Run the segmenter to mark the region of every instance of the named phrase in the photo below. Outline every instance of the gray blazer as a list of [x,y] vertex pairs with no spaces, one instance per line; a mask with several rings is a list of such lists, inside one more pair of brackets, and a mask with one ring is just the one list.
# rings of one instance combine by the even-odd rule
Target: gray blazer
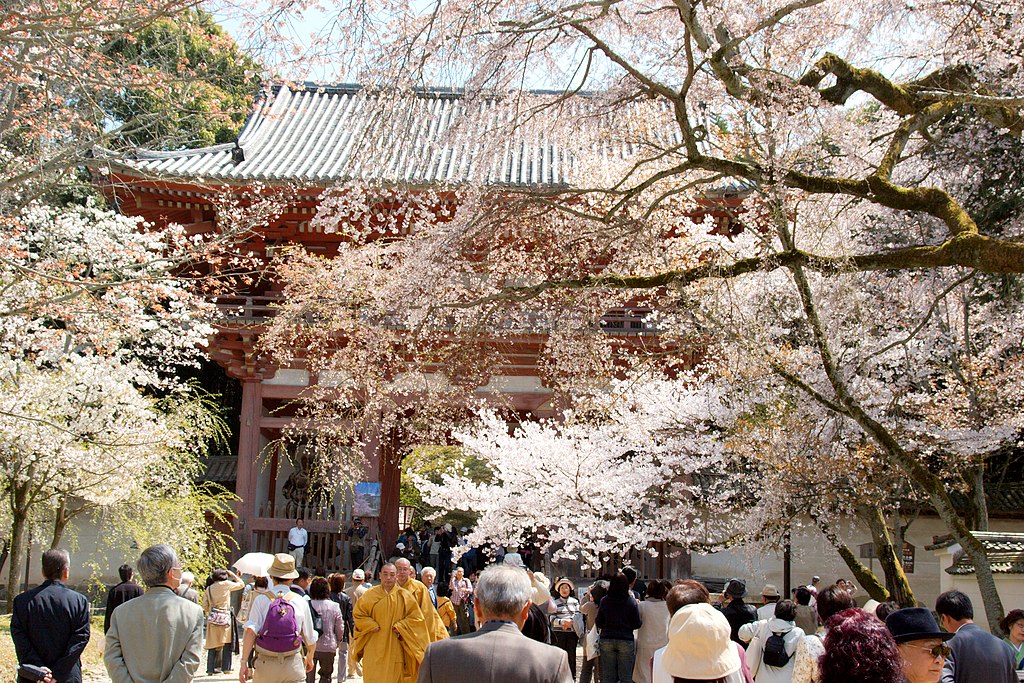
[[203,647],[203,632],[204,616],[202,608],[165,587],[152,587],[143,595],[119,606],[112,612],[110,630],[106,633],[104,659],[106,669],[113,683],[191,683],[200,664]]
[[959,629],[954,637],[947,642],[953,653],[945,662],[940,683],[1018,683],[1015,671],[1015,656],[1010,646],[1000,639],[986,632],[974,624],[966,624]]
[[435,642],[429,645],[419,669],[417,683],[465,683],[470,680],[476,683],[572,683],[566,652],[555,647],[534,641],[524,636],[513,623],[490,620],[474,633]]

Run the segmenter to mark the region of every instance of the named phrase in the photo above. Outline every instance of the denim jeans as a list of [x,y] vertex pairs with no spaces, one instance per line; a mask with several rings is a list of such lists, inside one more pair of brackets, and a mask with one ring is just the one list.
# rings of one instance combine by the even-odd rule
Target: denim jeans
[[232,644],[228,643],[220,647],[207,650],[208,654],[207,659],[207,674],[211,674],[218,669],[226,673],[230,672],[232,667]]
[[599,643],[602,675],[602,683],[632,683],[632,676],[635,660],[635,641],[629,640],[608,639],[602,637]]

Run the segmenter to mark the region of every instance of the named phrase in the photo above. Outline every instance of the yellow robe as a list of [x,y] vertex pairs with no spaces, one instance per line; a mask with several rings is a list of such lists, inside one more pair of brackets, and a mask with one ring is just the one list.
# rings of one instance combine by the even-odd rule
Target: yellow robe
[[425,637],[425,626],[423,614],[414,596],[408,591],[396,585],[389,593],[378,585],[365,592],[356,603],[354,610],[354,632],[350,647],[350,655],[363,664],[363,683],[415,683],[420,665],[428,642]]
[[443,624],[450,635],[457,622],[457,615],[455,611],[450,599],[439,595],[437,610]]
[[449,637],[449,633],[442,620],[430,597],[429,591],[425,584],[412,578],[402,587],[413,594],[424,616],[428,642],[435,642]]

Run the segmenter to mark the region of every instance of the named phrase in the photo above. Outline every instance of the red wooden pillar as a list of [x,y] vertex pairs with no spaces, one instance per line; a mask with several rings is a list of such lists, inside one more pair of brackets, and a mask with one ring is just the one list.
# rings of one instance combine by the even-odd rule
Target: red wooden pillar
[[378,474],[381,485],[381,507],[379,525],[383,548],[384,556],[389,557],[392,553],[398,536],[400,493],[400,459],[401,451],[396,435],[393,433],[386,438],[382,439],[379,445],[379,467]]
[[262,383],[258,380],[247,379],[242,382],[242,397],[236,477],[236,494],[240,500],[235,503],[235,526],[234,531],[239,553],[243,554],[252,550],[252,521],[256,515],[255,508],[258,458],[260,450],[260,418],[262,414]]

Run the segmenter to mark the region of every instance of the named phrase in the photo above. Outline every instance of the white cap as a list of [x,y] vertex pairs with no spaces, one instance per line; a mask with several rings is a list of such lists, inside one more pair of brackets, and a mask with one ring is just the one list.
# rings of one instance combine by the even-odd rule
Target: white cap
[[365,573],[363,569],[357,569],[353,571],[351,578],[354,580],[365,580]]

